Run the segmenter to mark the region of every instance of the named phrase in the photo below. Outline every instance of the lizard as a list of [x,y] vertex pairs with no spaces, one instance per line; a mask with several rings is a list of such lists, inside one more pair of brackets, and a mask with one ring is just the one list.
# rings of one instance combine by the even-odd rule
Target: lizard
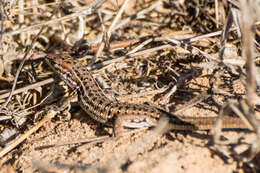
[[[92,118],[98,122],[101,123],[113,126],[113,132],[115,136],[120,136],[124,127],[131,128],[146,128],[155,126],[158,124],[158,120],[163,116],[167,115],[170,118],[169,129],[174,130],[209,130],[214,129],[217,117],[178,117],[156,107],[145,104],[137,104],[113,101],[106,96],[89,70],[67,53],[63,53],[61,54],[50,54],[46,55],[45,60],[52,69],[71,89],[76,91],[80,107]],[[245,123],[239,118],[227,116],[222,116],[222,128],[234,129],[235,128],[248,129]]]

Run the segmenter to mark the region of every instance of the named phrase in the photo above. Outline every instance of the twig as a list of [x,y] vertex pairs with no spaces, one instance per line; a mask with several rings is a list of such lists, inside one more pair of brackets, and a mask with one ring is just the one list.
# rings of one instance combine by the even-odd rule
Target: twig
[[12,96],[13,96],[14,90],[15,90],[17,81],[20,73],[27,58],[27,56],[32,48],[34,44],[34,43],[41,33],[43,31],[44,27],[41,28],[41,29],[33,40],[30,46],[27,50],[21,63],[20,64],[16,73],[15,79],[13,84],[12,89],[8,98],[4,104],[0,107],[0,111],[7,106],[10,101]]
[[255,90],[256,92],[256,85],[255,76],[256,72],[255,68],[254,59],[253,52],[254,54],[254,44],[253,46],[254,34],[253,30],[254,22],[254,18],[252,13],[253,11],[253,1],[249,1],[250,2],[246,3],[248,1],[241,1],[243,0],[240,1],[242,13],[242,24],[243,22],[242,29],[242,36],[243,34],[242,41],[243,55],[247,58],[246,67],[247,77],[246,79],[247,83],[246,88],[247,93],[246,96],[247,103],[249,107],[247,114],[248,121],[253,125],[255,131],[258,131],[258,124],[255,118],[254,107],[254,99],[256,95]]
[[[12,88],[12,89],[8,98],[4,104],[0,107],[0,111],[7,106],[10,101],[14,91],[15,90],[17,81],[20,73],[27,58],[29,53],[31,50],[38,37],[39,37],[43,30],[47,25],[43,25],[39,32],[37,34],[33,39],[30,45],[26,51],[26,52],[21,63],[20,64],[16,73],[14,81]],[[53,17],[58,9],[57,7],[54,12],[49,18],[50,20]]]
[[46,117],[42,120],[35,126],[29,130],[29,131],[22,135],[16,140],[11,144],[0,151],[0,158],[2,157],[17,146],[18,145],[21,143],[28,137],[36,131],[53,117],[57,114],[57,112],[53,111],[53,110],[49,112]]
[[73,18],[80,16],[92,14],[93,10],[95,9],[101,4],[107,0],[97,0],[97,1],[93,3],[87,7],[78,12],[76,12],[72,14],[53,20],[50,20],[46,22],[42,22],[42,23],[27,27],[21,28],[21,29],[8,32],[4,33],[8,35],[13,35],[18,34],[25,31],[31,30],[38,27],[50,25],[59,22],[63,21],[62,22],[70,20]]
[[60,142],[56,144],[52,144],[43,146],[36,147],[35,150],[40,150],[53,147],[59,147],[67,145],[80,144],[92,143],[95,142],[95,143],[102,142],[112,137],[108,136],[100,136],[102,137],[97,137],[88,139],[84,139],[78,140],[71,142]]
[[136,14],[133,15],[128,18],[121,21],[121,23],[116,26],[115,26],[114,30],[115,30],[123,26],[124,25],[125,25],[129,22],[135,19],[137,19],[141,17],[142,15],[147,14],[155,8],[159,6],[161,6],[162,2],[159,0],[160,1],[156,1],[153,5],[148,8],[141,11]]
[[4,29],[4,6],[2,0],[0,0],[1,15],[1,25],[0,38],[0,44],[2,40],[2,37]]
[[[18,94],[25,91],[32,89],[34,89],[41,86],[54,82],[54,79],[52,78],[48,78],[50,79],[46,79],[46,80],[35,83],[22,88],[20,88],[14,91],[13,94],[13,95]],[[0,95],[0,99],[2,99],[8,97],[9,94],[10,96],[10,92]]]
[[[126,4],[127,6],[129,0],[125,0],[124,4],[122,6],[114,19],[107,32],[107,41],[109,41],[113,30],[115,26],[122,14],[126,7]],[[105,42],[101,42],[101,43],[98,50],[96,54],[93,58],[98,58],[101,54],[101,53],[103,50],[105,46]],[[92,62],[94,63],[94,59]]]
[[[157,47],[141,51],[130,54],[113,59],[105,61],[101,63],[93,64],[92,66],[88,66],[87,68],[88,70],[93,69],[100,68],[107,65],[114,63],[120,62],[126,59],[133,57],[142,55],[146,53],[149,53],[160,50],[170,48],[173,46],[179,46],[193,53],[200,53],[207,58],[211,60],[217,60],[212,58],[212,57],[195,47],[190,45],[192,43],[200,40],[205,38],[217,36],[221,34],[222,32],[223,31],[218,31],[212,33],[194,37],[186,39],[180,40],[176,40],[172,38],[170,38],[174,36],[162,37],[155,37],[154,36],[153,41],[165,41],[165,40],[170,42],[170,44],[167,44]],[[236,30],[236,28],[231,28],[230,31],[232,31]],[[133,42],[136,42],[136,39],[134,39]],[[109,68],[109,66],[108,66],[104,68]]]

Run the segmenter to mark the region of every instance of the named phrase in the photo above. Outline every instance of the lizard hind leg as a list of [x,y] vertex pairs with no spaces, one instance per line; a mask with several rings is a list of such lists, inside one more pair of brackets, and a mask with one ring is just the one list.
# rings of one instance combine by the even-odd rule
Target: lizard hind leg
[[136,115],[123,115],[121,116],[116,118],[115,122],[114,123],[114,136],[118,137],[122,135],[124,127],[132,129],[145,129],[151,127],[153,127],[157,125],[157,121],[146,116]]

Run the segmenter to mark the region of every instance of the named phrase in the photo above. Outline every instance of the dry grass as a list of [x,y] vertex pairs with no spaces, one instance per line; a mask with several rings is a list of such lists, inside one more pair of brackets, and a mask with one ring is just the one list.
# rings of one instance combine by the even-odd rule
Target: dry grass
[[[68,52],[84,64],[100,82],[105,92],[112,99],[124,102],[142,103],[147,102],[152,105],[156,105],[179,116],[238,116],[255,132],[250,133],[257,139],[243,142],[243,138],[247,138],[248,133],[238,133],[237,138],[223,144],[221,138],[220,127],[215,129],[215,144],[207,145],[201,139],[204,133],[192,136],[190,131],[188,137],[202,145],[203,151],[217,154],[223,161],[224,168],[231,164],[237,165],[231,168],[232,171],[255,172],[259,171],[258,160],[258,154],[260,146],[260,131],[256,119],[260,119],[259,78],[259,53],[260,49],[259,36],[260,4],[256,1],[201,1],[197,0],[187,1],[140,0],[122,1],[83,1],[78,0],[69,1],[21,0],[1,2],[1,32],[0,87],[0,147],[5,148],[0,151],[1,158],[0,165],[5,165],[2,172],[12,167],[15,171],[54,171],[58,172],[63,169],[104,172],[144,172],[161,170],[153,165],[166,166],[162,163],[173,157],[170,152],[175,141],[171,140],[172,136],[170,132],[163,136],[164,130],[160,130],[156,132],[150,131],[144,134],[128,135],[122,139],[101,143],[103,151],[94,144],[94,149],[84,146],[68,147],[68,152],[71,156],[72,164],[61,164],[63,158],[57,149],[57,157],[51,155],[43,150],[38,153],[40,157],[31,166],[30,143],[52,132],[48,126],[40,123],[46,120],[40,112],[46,109],[71,93],[42,60],[46,54],[53,52],[63,53]],[[84,125],[92,138],[108,133],[111,129],[106,129],[95,133]],[[84,118],[78,118],[79,111],[72,110],[73,116],[71,123],[79,123]],[[63,123],[69,123],[58,120],[65,117],[58,116],[50,126],[59,126]],[[76,164],[85,163],[80,159],[87,159],[91,166],[80,167]],[[43,125],[47,130],[47,134],[42,131],[37,131],[34,137],[30,135]],[[82,150],[93,151],[96,155],[89,158]],[[149,159],[150,153],[154,157],[164,157],[161,160],[157,158],[151,162],[143,160]],[[3,154],[12,142],[18,142],[13,147]],[[95,131],[99,131],[95,123],[91,122],[90,127],[94,127]],[[115,151],[126,153],[116,156]],[[170,165],[168,170],[161,168],[165,172],[170,172]],[[109,156],[103,156],[101,152],[105,152]],[[185,172],[185,168],[180,170],[176,172]],[[55,86],[49,82],[56,82]],[[5,133],[13,129],[12,133]],[[136,146],[128,148],[130,144]],[[242,145],[245,149],[239,150]],[[19,134],[21,138],[15,139]],[[208,137],[204,140],[209,141]]]

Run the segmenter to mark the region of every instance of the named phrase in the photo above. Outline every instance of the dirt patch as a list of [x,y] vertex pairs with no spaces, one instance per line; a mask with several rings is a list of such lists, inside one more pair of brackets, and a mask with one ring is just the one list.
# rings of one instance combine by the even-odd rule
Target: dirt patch
[[[94,1],[74,1],[61,3],[42,0],[37,3],[25,1],[4,3],[5,17],[0,65],[0,102],[3,106],[14,83],[14,78],[23,57],[42,26],[46,26],[39,35],[19,76],[16,88],[23,90],[16,92],[5,108],[0,111],[0,135],[6,129],[14,128],[20,136],[34,127],[45,117],[48,111],[38,114],[41,110],[48,110],[54,105],[60,108],[63,98],[79,94],[80,88],[70,89],[42,59],[47,55],[53,53],[61,55],[66,53],[86,67],[91,64],[90,71],[101,90],[111,101],[144,104],[159,107],[177,116],[194,117],[216,117],[222,113],[228,116],[242,115],[246,117],[253,114],[259,118],[259,103],[246,94],[246,90],[256,91],[255,95],[259,95],[259,86],[254,86],[255,81],[246,79],[249,73],[244,66],[250,62],[248,56],[259,53],[259,24],[255,24],[255,35],[241,31],[246,37],[255,38],[256,47],[250,50],[250,43],[243,45],[237,28],[228,28],[240,22],[233,22],[229,17],[237,18],[229,11],[236,9],[241,13],[238,3],[194,0],[190,1],[150,1],[146,0],[130,1],[119,20],[110,33],[109,29],[124,1],[110,1],[96,5],[89,5]],[[213,131],[166,131],[162,133],[157,128],[141,130],[128,130],[122,137],[116,138],[111,137],[113,133],[112,128],[94,121],[76,105],[72,104],[71,119],[65,115],[58,114],[0,159],[0,172],[129,172],[178,172],[259,172],[257,158],[248,158],[248,152],[256,140],[256,134],[250,130],[230,129],[221,133],[221,145],[213,144]],[[8,140],[15,141],[16,139],[3,140],[1,135],[0,142],[1,149],[9,146]],[[251,60],[259,68],[259,58]],[[229,32],[222,39],[220,33],[225,31]],[[226,52],[221,52],[223,42]],[[99,138],[107,136],[104,141]],[[253,80],[258,75],[253,74]],[[46,80],[51,82],[39,83]],[[244,58],[243,51],[247,53]],[[39,82],[38,86],[32,85]]]

